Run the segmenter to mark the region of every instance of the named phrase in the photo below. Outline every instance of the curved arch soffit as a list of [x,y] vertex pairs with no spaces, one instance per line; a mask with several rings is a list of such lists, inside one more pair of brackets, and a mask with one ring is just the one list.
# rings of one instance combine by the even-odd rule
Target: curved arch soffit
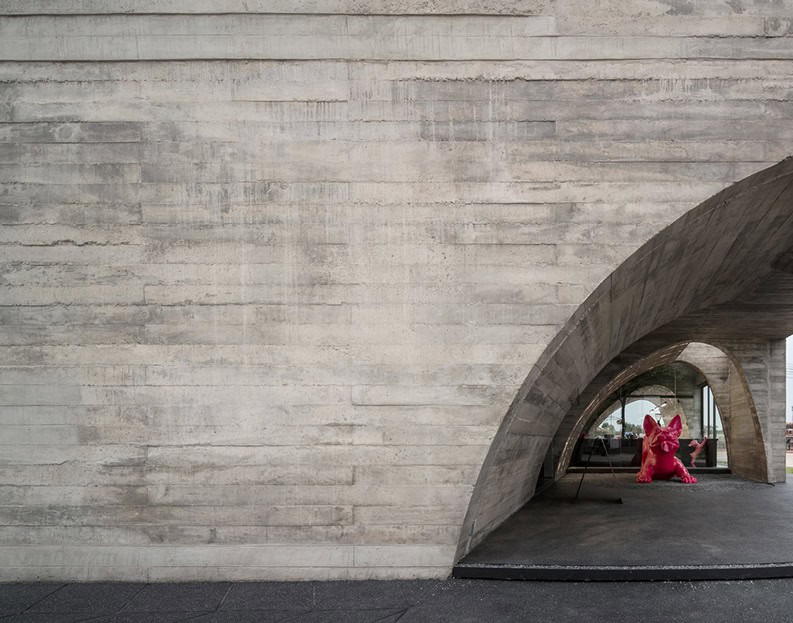
[[[555,437],[557,443],[562,449],[559,455],[556,467],[556,473],[564,473],[568,468],[577,439],[591,424],[606,401],[623,386],[643,374],[661,366],[677,362],[689,343],[676,343],[646,355],[623,368],[620,373],[610,378],[608,376],[608,368],[594,378],[581,395],[585,400],[581,401],[583,408],[571,408],[561,423],[567,426],[560,426]],[[691,367],[702,373],[695,365]]]
[[[686,354],[692,346],[705,347],[717,353],[725,359],[732,375],[740,381],[741,398],[745,403],[751,419],[756,439],[763,441],[758,414],[751,391],[745,376],[735,356],[728,347],[700,342],[674,345],[674,349],[680,351],[674,360],[668,361],[670,349],[663,354],[655,353],[633,364],[625,373],[624,379],[617,387],[612,381],[600,386],[596,377],[592,385],[598,384],[597,388],[590,387],[587,393],[595,396],[582,411],[569,413],[567,418],[575,418],[571,431],[561,442],[563,448],[557,466],[557,473],[564,473],[569,466],[577,439],[583,431],[590,429],[602,412],[603,406],[612,394],[625,384],[658,366],[659,356],[664,362],[659,365],[675,362],[684,364],[698,372],[705,380],[714,393],[714,400],[721,413],[726,432],[730,424],[731,415],[727,405],[729,401],[721,388],[725,383],[703,365],[702,361]],[[762,465],[766,464],[765,449],[761,442],[757,450],[761,454],[756,458]],[[728,454],[731,448],[727,445]]]
[[[726,438],[732,438],[731,429],[734,429],[740,417],[744,424],[750,424],[753,436],[750,456],[753,460],[754,465],[745,465],[746,456],[741,457],[741,461],[734,460],[733,453],[736,448],[729,440],[725,439],[729,462],[733,472],[753,480],[768,482],[769,468],[763,434],[758,412],[752,391],[742,367],[731,350],[721,345],[701,343],[692,343],[682,354],[687,364],[699,370],[706,379],[713,393],[716,405],[720,412]],[[728,379],[738,381],[737,396],[730,396],[729,380],[719,378],[719,374],[707,369],[707,363],[695,354],[688,352],[697,347],[718,352],[726,357],[728,364]],[[733,403],[733,397],[745,406],[743,415]],[[745,445],[747,440],[741,438],[741,445]]]

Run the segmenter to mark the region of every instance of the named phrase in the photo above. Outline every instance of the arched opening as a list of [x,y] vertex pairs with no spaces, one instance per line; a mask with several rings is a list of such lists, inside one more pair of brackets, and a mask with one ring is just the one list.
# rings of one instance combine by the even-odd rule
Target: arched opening
[[682,429],[678,456],[688,466],[695,443],[707,437],[707,441],[698,454],[702,455],[700,466],[706,468],[727,467],[726,441],[720,414],[713,393],[704,375],[696,368],[682,361],[678,361],[645,372],[625,384],[592,411],[592,416],[584,425],[578,437],[566,441],[575,444],[570,466],[574,470],[596,467],[640,468],[642,441],[645,435],[643,425],[645,416],[649,415],[665,426],[676,416],[680,416]]
[[[574,445],[567,442],[579,433],[593,403],[601,404],[613,391],[642,372],[675,361],[693,341],[716,345],[728,356],[726,389],[733,403],[755,417],[740,418],[741,426],[725,425],[732,444],[743,439],[741,454],[730,450],[730,464],[743,475],[768,482],[784,480],[784,338],[793,332],[793,162],[789,159],[733,185],[697,207],[650,240],[609,276],[574,314],[533,367],[510,406],[483,465],[470,502],[458,548],[458,560],[531,498],[544,474],[556,479],[570,462]],[[763,460],[756,460],[761,449]]]
[[[783,493],[767,505],[761,496],[774,471],[765,451],[768,428],[760,421],[753,397],[764,390],[744,374],[746,355],[703,343],[676,344],[636,360],[613,379],[599,374],[582,394],[590,401],[571,408],[557,432],[558,441],[550,443],[546,460],[558,473],[549,486],[510,518],[455,567],[455,576],[471,578],[613,580],[647,579],[660,580],[708,579],[715,570],[734,564],[739,577],[776,577],[774,573],[786,574],[787,563],[764,559],[758,566],[755,555],[737,554],[734,560],[732,544],[750,525],[770,528],[760,538],[759,552],[777,551],[773,545],[775,529],[766,522],[766,510],[779,515],[788,500]],[[692,475],[701,480],[695,485],[660,480],[651,485],[637,483],[645,434],[643,424],[646,415],[665,425],[678,415],[686,417],[686,424],[675,453]],[[722,512],[726,500],[741,510],[744,523],[733,522],[716,533],[702,533],[700,527],[714,521],[714,511]],[[657,525],[674,529],[675,541],[671,556],[659,555],[655,544]],[[708,437],[694,464],[689,442]],[[553,447],[561,448],[558,454],[550,453]],[[756,351],[751,360],[757,365]],[[751,511],[740,505],[751,504]]]
[[644,436],[642,421],[645,415],[652,415],[662,425],[671,419],[661,412],[670,407],[681,416],[686,437],[688,428],[685,412],[671,394],[671,390],[640,395],[630,395],[622,397],[599,414],[594,422],[582,432],[581,437],[577,440],[572,463],[573,468],[606,467],[634,467],[640,464],[641,456],[641,441]]

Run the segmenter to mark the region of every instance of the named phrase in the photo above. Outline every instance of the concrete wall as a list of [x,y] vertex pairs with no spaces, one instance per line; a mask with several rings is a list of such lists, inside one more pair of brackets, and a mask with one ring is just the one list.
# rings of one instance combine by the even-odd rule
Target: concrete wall
[[790,1],[768,2],[545,1],[190,0],[0,1],[0,502],[0,580],[443,577],[453,564],[467,508],[485,455],[521,382],[574,310],[642,243],[722,187],[789,155],[793,53]]

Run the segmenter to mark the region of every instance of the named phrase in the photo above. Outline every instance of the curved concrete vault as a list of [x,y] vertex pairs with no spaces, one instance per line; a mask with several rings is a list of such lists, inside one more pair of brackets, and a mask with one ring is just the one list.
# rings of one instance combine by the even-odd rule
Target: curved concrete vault
[[[752,408],[765,422],[765,458],[769,467],[764,479],[772,481],[784,479],[784,338],[793,332],[793,159],[787,159],[733,185],[699,205],[647,242],[600,284],[564,326],[528,374],[495,437],[477,481],[465,519],[457,554],[461,557],[532,497],[548,448],[570,438],[587,415],[588,406],[604,398],[629,379],[653,367],[679,359],[691,341],[712,344],[727,354],[742,380],[739,385],[753,400]],[[564,467],[569,459],[569,451],[553,448],[559,466]]]
[[[774,480],[774,466],[768,463],[769,456],[765,450],[764,438],[773,436],[765,429],[768,422],[758,414],[753,395],[763,396],[762,383],[750,383],[743,369],[747,359],[746,350],[750,345],[764,350],[765,343],[742,342],[734,353],[725,346],[718,347],[703,343],[676,344],[626,365],[624,357],[618,357],[595,378],[581,395],[581,399],[566,415],[551,443],[551,448],[555,448],[556,473],[563,474],[569,465],[576,441],[584,430],[590,428],[619,388],[660,365],[681,362],[697,370],[710,386],[721,414],[724,427],[729,461],[733,472],[742,477],[763,482]],[[623,363],[626,367],[610,379],[608,374]],[[754,365],[763,361],[762,353],[753,352]]]

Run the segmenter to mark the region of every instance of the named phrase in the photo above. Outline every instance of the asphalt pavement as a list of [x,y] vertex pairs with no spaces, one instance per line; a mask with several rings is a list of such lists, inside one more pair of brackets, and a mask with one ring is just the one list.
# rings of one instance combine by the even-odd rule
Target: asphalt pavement
[[5,623],[76,623],[83,620],[106,623],[173,623],[180,621],[231,623],[455,623],[560,621],[565,622],[716,622],[745,621],[780,622],[793,620],[793,579],[732,582],[534,582],[470,580],[439,580],[435,581],[398,581],[142,584],[0,584],[0,622]]

